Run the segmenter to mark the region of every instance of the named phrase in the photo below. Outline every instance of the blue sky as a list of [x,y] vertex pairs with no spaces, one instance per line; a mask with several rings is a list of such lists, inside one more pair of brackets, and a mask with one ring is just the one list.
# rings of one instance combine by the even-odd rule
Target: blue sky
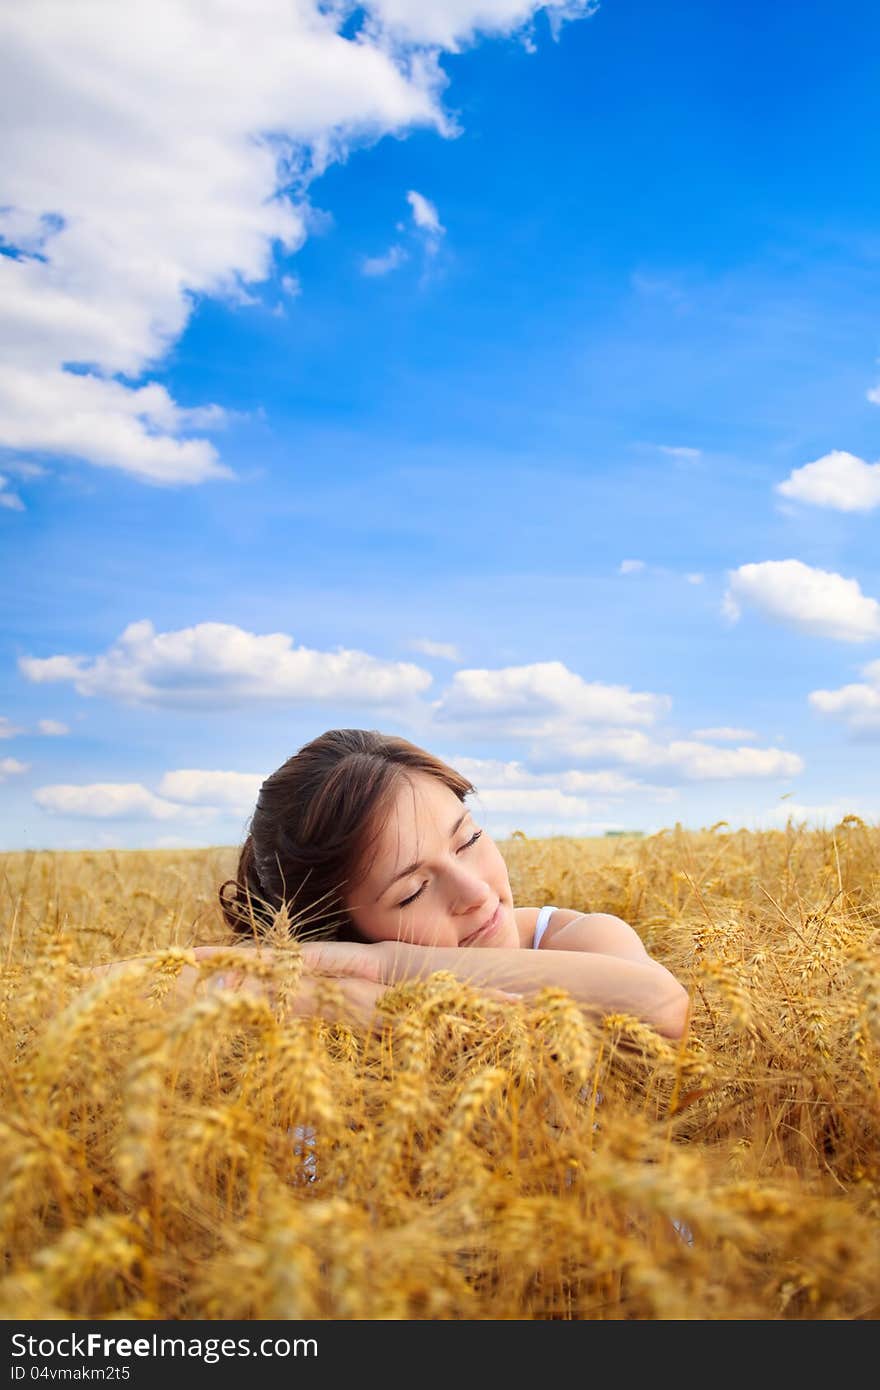
[[588,834],[671,825],[833,823],[848,812],[880,818],[875,772],[880,726],[880,464],[874,463],[880,416],[880,213],[873,158],[880,19],[869,5],[530,4],[528,0],[383,0],[365,9],[229,5],[218,34],[194,0],[164,0],[150,25],[129,1],[69,18],[37,0],[4,20],[8,69],[0,224],[6,326],[0,333],[0,528],[4,566],[0,709],[0,843],[9,848],[238,843],[262,778],[318,732],[344,724],[400,733],[444,756],[475,782],[477,809],[493,834]]

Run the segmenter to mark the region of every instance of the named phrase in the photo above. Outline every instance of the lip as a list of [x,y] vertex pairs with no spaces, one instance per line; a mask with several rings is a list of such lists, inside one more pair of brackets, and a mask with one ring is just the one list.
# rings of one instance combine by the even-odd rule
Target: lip
[[479,928],[461,941],[459,946],[465,946],[471,944],[479,938],[484,938],[494,931],[497,927],[501,918],[501,903],[499,899],[499,902],[494,913],[490,919]]

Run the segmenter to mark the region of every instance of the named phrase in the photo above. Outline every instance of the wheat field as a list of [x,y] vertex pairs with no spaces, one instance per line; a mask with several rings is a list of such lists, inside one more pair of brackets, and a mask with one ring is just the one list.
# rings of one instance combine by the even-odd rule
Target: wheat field
[[[7,854],[2,856],[3,936],[0,990],[0,1202],[0,1317],[11,1319],[870,1319],[880,1315],[880,1099],[880,830],[850,816],[833,829],[665,831],[643,839],[501,841],[517,904],[560,905],[621,915],[692,992],[692,1019],[680,1045],[621,1014],[594,1024],[558,989],[518,1003],[495,1001],[443,974],[386,993],[381,1033],[297,1016],[250,993],[200,985],[187,1001],[169,1002],[167,992],[193,945],[231,940],[216,905],[217,885],[234,871],[235,850]],[[88,982],[83,965],[154,951],[152,997],[123,974]],[[282,922],[276,964],[253,963],[296,987],[298,942]]]

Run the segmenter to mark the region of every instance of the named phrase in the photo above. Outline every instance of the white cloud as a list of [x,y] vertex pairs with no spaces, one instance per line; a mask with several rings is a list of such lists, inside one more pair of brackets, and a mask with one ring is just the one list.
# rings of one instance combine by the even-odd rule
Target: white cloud
[[757,735],[752,731],[742,728],[726,726],[720,726],[693,730],[693,737],[699,740],[704,739],[726,741],[743,741],[755,739]]
[[765,825],[773,826],[786,824],[789,819],[796,823],[805,822],[810,826],[818,828],[829,828],[840,824],[845,816],[854,814],[866,821],[870,820],[870,815],[861,809],[861,803],[856,800],[839,799],[819,805],[812,805],[788,801],[765,809],[754,818],[756,826]]
[[727,780],[794,776],[803,770],[804,764],[800,756],[774,748],[722,748],[694,740],[672,740],[666,743],[651,739],[638,729],[609,729],[594,737],[571,736],[561,740],[546,740],[543,747],[536,747],[534,755],[545,757],[554,753],[570,762],[619,763],[648,772],[658,771],[692,781]]
[[[162,779],[157,794],[140,783],[99,783],[84,785],[62,784],[41,787],[34,792],[34,801],[50,814],[82,817],[87,819],[176,821],[197,825],[214,819],[224,812],[247,814],[253,810],[264,775],[183,769],[166,773]],[[180,843],[195,843],[189,839]]]
[[[260,0],[253,5],[182,0],[79,0],[32,0],[3,8],[0,23],[0,89],[4,97],[4,183],[0,235],[16,254],[0,256],[0,447],[77,457],[158,484],[194,484],[226,474],[211,442],[189,435],[221,422],[215,407],[207,418],[177,410],[161,388],[125,384],[154,370],[181,335],[199,296],[223,296],[236,303],[255,303],[247,288],[271,275],[276,254],[299,250],[309,230],[307,189],[316,176],[359,144],[420,127],[456,134],[438,99],[447,80],[439,61],[442,48],[456,51],[479,34],[519,32],[542,7],[554,25],[592,13],[590,0],[453,0],[373,0],[360,33],[348,40],[337,33],[353,6],[312,0]],[[157,415],[151,405],[162,396],[166,405]]]
[[540,736],[556,730],[560,724],[620,723],[649,724],[669,708],[670,702],[666,696],[631,691],[628,687],[585,681],[558,661],[496,669],[467,669],[456,672],[448,689],[432,706],[438,721],[454,720],[497,728],[502,719],[506,736]]
[[[640,573],[645,571],[648,567],[645,561],[638,559],[625,559],[619,564],[618,573],[622,575]],[[689,573],[684,576],[688,583],[696,585],[704,583],[704,575],[700,573]],[[667,575],[675,573],[661,566],[651,566],[652,572],[658,575]]]
[[855,736],[880,734],[880,661],[874,661],[862,668],[862,673],[867,679],[865,683],[852,683],[835,690],[817,690],[810,693],[809,702],[816,711],[841,721]]
[[[614,770],[604,769],[596,771],[573,770],[561,773],[556,779],[560,787],[566,791],[590,793],[601,795],[619,796],[627,792],[646,790],[646,784],[639,780],[628,777]],[[664,789],[654,787],[649,789],[656,792]]]
[[[413,221],[422,245],[429,255],[435,254],[439,241],[445,230],[440,223],[436,207],[418,192],[410,191],[406,196],[412,211]],[[385,276],[409,260],[409,253],[400,243],[395,243],[383,254],[373,257],[364,257],[361,261],[361,274],[372,277]],[[397,223],[398,231],[407,231],[404,223]]]
[[9,719],[5,716],[0,716],[0,739],[12,738],[23,732],[22,728],[11,723]]
[[585,836],[601,834],[608,828],[616,828],[620,821],[596,820],[597,813],[603,809],[603,804],[567,794],[555,788],[521,791],[488,787],[479,791],[479,801],[495,837],[509,836],[515,828],[531,835],[562,835]]
[[255,806],[260,787],[265,779],[265,774],[252,774],[232,772],[182,769],[168,772],[164,775],[159,786],[159,794],[172,802],[229,809],[244,813],[250,812]]
[[19,658],[19,667],[29,680],[39,683],[45,683],[63,681],[74,681],[79,678],[85,658],[60,656],[43,659]]
[[661,452],[678,460],[686,461],[690,462],[698,460],[702,457],[702,451],[696,448],[680,446],[662,446],[657,446]]
[[[537,10],[544,8],[555,39],[563,22],[590,16],[598,7],[596,0],[562,0],[547,6],[536,5],[532,0],[401,0],[372,0],[367,9],[398,40],[436,45],[454,52],[477,34],[494,35],[519,32],[529,26]],[[368,17],[365,27],[369,33],[375,27]]]
[[880,638],[880,603],[861,592],[858,582],[835,573],[813,568],[796,559],[744,565],[729,574],[729,586],[725,595],[722,612],[734,622],[740,617],[742,605],[754,607],[763,616],[809,634],[840,641],[859,642]]
[[[439,244],[439,238],[446,232],[440,223],[436,207],[422,195],[411,190],[406,196],[412,211],[413,220],[419,240],[429,256],[435,254]],[[363,257],[361,261],[361,274],[371,277],[386,276],[409,260],[409,253],[401,243],[395,243],[383,254],[373,257]],[[405,232],[408,228],[400,221],[397,225],[398,231]]]
[[40,733],[46,736],[63,736],[69,734],[70,730],[68,725],[60,721],[48,719],[43,719],[38,722],[38,728]]
[[642,789],[641,785],[614,772],[585,773],[580,771],[546,774],[532,772],[516,760],[483,759],[454,753],[445,759],[476,786],[475,808],[479,808],[478,819],[484,819],[494,836],[504,837],[517,828],[530,835],[595,835],[619,826],[619,820],[596,820],[598,813],[609,810],[609,798],[619,797],[628,790]]
[[[197,413],[180,410],[157,382],[135,389],[92,375],[79,375],[46,365],[38,369],[3,362],[0,344],[0,445],[78,456],[100,467],[119,468],[152,485],[197,484],[211,478],[232,477],[231,471],[219,462],[216,448],[205,439],[180,439],[174,436],[197,420],[202,427],[220,424],[224,414],[214,406]],[[2,267],[10,258],[0,256],[0,285],[2,281]]]
[[3,464],[5,471],[13,476],[31,479],[35,479],[48,476],[48,470],[39,465],[19,459],[11,460],[6,459]]
[[19,666],[26,678],[37,683],[70,682],[81,695],[118,699],[124,702],[193,709],[215,708],[276,701],[315,703],[344,700],[370,705],[384,705],[412,699],[431,685],[431,673],[411,663],[381,661],[361,651],[341,649],[331,652],[293,646],[293,639],[285,633],[258,635],[229,624],[207,623],[159,634],[148,620],[131,623],[107,652],[90,661],[81,656],[59,655],[47,658],[19,658]]
[[822,507],[827,507],[846,512],[869,511],[880,505],[880,463],[870,464],[846,451],[833,451],[816,460],[792,471],[788,479],[776,485],[776,491],[784,497]]
[[386,254],[374,257],[363,257],[361,264],[362,274],[369,277],[378,277],[386,275],[404,263],[408,258],[408,254],[404,248],[396,244],[390,247]]
[[[535,771],[517,762],[486,761],[454,756],[448,760],[483,790],[483,785],[530,790],[553,787],[572,795],[618,796],[633,790],[664,798],[671,789],[637,780],[618,772],[615,765],[641,773],[691,781],[789,778],[804,770],[801,756],[775,748],[738,747],[726,749],[698,738],[664,740],[623,724],[649,724],[670,708],[669,697],[633,692],[627,688],[586,683],[557,662],[497,671],[457,672],[450,690],[436,704],[443,718],[460,719],[466,727],[490,728],[497,736],[534,738],[529,757]],[[756,738],[751,730],[726,727],[699,731],[703,736],[730,741]],[[583,727],[591,724],[608,726],[594,731]]]
[[677,765],[688,780],[721,780],[763,778],[788,778],[803,772],[804,762],[800,755],[774,748],[756,748],[744,747],[721,749],[693,742],[674,741],[668,746],[667,755],[671,764]]
[[51,814],[74,816],[100,820],[123,819],[169,820],[180,817],[191,819],[194,812],[156,796],[140,783],[98,783],[87,785],[56,784],[38,788],[33,795],[34,802]]
[[440,754],[476,786],[476,803],[486,811],[494,834],[509,834],[515,827],[535,835],[557,834],[594,835],[621,826],[621,819],[596,819],[621,814],[621,799],[636,792],[641,816],[646,817],[646,806],[673,801],[681,794],[673,787],[641,781],[614,768],[587,771],[570,765],[573,759],[623,761],[651,772],[659,771],[690,781],[763,779],[789,776],[803,769],[802,759],[770,749],[720,749],[689,742],[655,743],[637,730],[613,730],[594,739],[574,739],[535,748],[535,756],[558,764],[550,771],[535,772],[518,760],[479,759],[454,752]]
[[445,233],[445,229],[441,224],[436,206],[421,194],[411,189],[406,196],[412,210],[412,215],[416,226],[421,230],[426,233],[429,239],[436,239]]
[[28,770],[30,765],[12,757],[0,759],[0,782],[5,781],[7,777],[22,774]]
[[589,772],[578,769],[541,773],[530,770],[517,760],[488,759],[454,754],[445,760],[470,780],[481,795],[484,788],[498,792],[510,789],[524,792],[556,790],[575,795],[592,794],[603,796],[619,796],[629,791],[644,789],[644,784],[612,770]]
[[25,505],[21,498],[15,493],[8,490],[8,480],[4,477],[0,475],[0,507],[8,510],[21,511],[25,511]]
[[460,661],[461,657],[458,649],[452,644],[435,642],[429,639],[413,639],[408,644],[412,650],[419,651],[425,655],[454,662]]

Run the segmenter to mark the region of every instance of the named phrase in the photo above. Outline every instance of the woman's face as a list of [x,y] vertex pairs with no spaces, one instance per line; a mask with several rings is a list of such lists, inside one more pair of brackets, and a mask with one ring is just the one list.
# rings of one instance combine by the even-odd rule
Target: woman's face
[[[359,932],[367,941],[400,940],[415,944],[445,947],[468,946],[518,948],[520,943],[506,863],[494,842],[450,788],[429,774],[414,771],[402,785],[394,809],[373,851],[375,856],[368,875],[346,899],[346,907]],[[475,937],[497,911],[497,918],[492,926]]]

